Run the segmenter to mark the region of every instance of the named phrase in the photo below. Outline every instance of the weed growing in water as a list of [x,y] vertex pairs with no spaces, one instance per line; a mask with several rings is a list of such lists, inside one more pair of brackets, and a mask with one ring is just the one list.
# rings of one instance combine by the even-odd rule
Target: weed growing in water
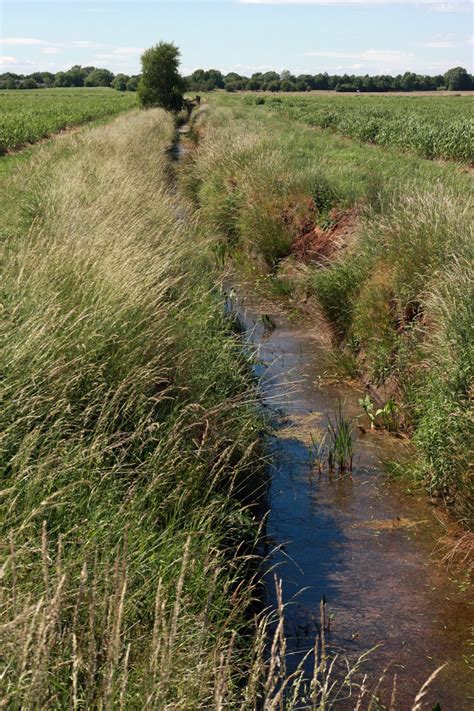
[[352,435],[353,431],[353,421],[345,417],[342,411],[342,406],[339,402],[339,407],[334,416],[334,420],[328,417],[328,433],[329,437],[328,464],[330,472],[338,468],[341,473],[348,471],[352,477],[353,458],[354,452]]
[[352,477],[354,450],[352,435],[353,431],[353,423],[352,419],[347,418],[343,415],[341,402],[339,408],[334,415],[334,419],[328,416],[328,422],[327,431],[323,436],[319,442],[310,431],[311,445],[309,452],[311,470],[317,469],[319,477],[321,476],[326,466],[331,475],[337,468],[341,474],[348,471]]
[[312,469],[317,467],[318,473],[320,478],[322,474],[327,460],[325,443],[326,439],[326,433],[322,438],[320,442],[317,441],[312,432],[310,432],[310,435],[312,446],[310,450],[310,465]]

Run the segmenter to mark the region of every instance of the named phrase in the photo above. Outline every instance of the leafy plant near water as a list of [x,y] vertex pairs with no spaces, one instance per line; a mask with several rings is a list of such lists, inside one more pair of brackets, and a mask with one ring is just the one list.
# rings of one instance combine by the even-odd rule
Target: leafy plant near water
[[371,429],[377,426],[381,426],[390,431],[397,429],[398,419],[398,409],[394,400],[390,398],[383,407],[376,409],[374,404],[367,393],[364,398],[360,398],[358,401],[371,422]]

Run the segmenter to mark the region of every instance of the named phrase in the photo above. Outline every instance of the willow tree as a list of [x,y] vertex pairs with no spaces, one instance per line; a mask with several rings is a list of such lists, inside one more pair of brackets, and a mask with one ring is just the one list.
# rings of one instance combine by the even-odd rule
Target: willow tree
[[178,70],[180,59],[180,50],[172,43],[161,42],[153,47],[146,50],[141,57],[142,69],[142,74],[138,89],[138,93],[141,104],[145,107],[161,107],[168,111],[178,111],[182,108],[184,100],[183,95],[185,83]]

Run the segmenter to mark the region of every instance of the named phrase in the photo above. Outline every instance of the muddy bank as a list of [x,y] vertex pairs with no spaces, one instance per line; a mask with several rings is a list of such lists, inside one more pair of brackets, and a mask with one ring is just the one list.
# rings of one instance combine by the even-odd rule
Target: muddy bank
[[[363,666],[373,684],[389,665],[387,679],[382,685],[382,699],[388,706],[394,673],[397,677],[397,709],[410,708],[418,689],[438,666],[447,664],[431,685],[423,708],[431,709],[438,701],[444,711],[468,711],[474,704],[474,688],[469,661],[473,606],[464,579],[450,579],[444,565],[432,557],[433,548],[442,531],[438,512],[424,495],[408,495],[401,485],[387,479],[384,473],[383,460],[403,458],[407,444],[389,435],[354,429],[355,452],[353,477],[319,475],[312,463],[313,441],[319,441],[326,431],[329,419],[341,404],[346,417],[360,417],[361,409],[358,400],[363,391],[325,379],[325,324],[299,319],[295,323],[278,307],[240,289],[233,292],[232,305],[243,325],[249,342],[255,350],[255,372],[259,378],[264,406],[276,419],[269,446],[272,459],[267,533],[272,551],[267,564],[267,602],[275,606],[274,569],[282,580],[286,612],[289,669],[294,668],[311,647],[318,632],[320,599],[325,598],[330,620],[329,645],[333,651],[344,651],[352,663],[364,651],[377,646]],[[351,702],[340,702],[337,708],[352,708]]]

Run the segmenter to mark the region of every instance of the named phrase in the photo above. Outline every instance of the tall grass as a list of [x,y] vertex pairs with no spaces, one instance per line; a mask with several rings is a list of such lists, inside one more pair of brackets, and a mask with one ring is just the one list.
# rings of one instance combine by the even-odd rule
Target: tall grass
[[1,699],[10,708],[162,708],[171,703],[182,708],[203,708],[216,695],[233,695],[236,681],[250,662],[243,636],[248,635],[248,606],[252,600],[252,546],[258,529],[249,493],[256,501],[262,478],[251,382],[237,340],[229,330],[210,272],[209,250],[205,237],[178,219],[175,199],[167,188],[166,150],[175,128],[163,112],[150,111],[123,118],[109,125],[42,147],[18,176],[31,229],[21,237],[12,229],[3,254],[1,387],[2,551]]
[[[472,292],[469,264],[472,260],[469,178],[456,168],[375,148],[370,148],[315,133],[286,120],[259,113],[257,108],[218,99],[212,103],[225,103],[224,108],[214,107],[196,116],[196,131],[202,137],[184,182],[202,220],[216,232],[228,253],[258,262],[262,268],[296,294],[315,295],[334,326],[338,346],[342,347],[353,365],[379,392],[382,408],[385,400],[397,408],[397,420],[413,433],[419,454],[413,470],[418,481],[425,483],[432,494],[440,494],[455,504],[466,525],[472,525],[472,483],[467,464],[471,428],[469,412],[472,376],[471,344]],[[317,226],[324,228],[332,207],[341,212],[357,204],[358,222],[332,258],[301,270],[289,256],[295,237]]]
[[314,273],[312,286],[328,315],[335,323],[343,340],[358,344],[358,366],[376,386],[388,388],[389,398],[396,397],[402,409],[405,426],[413,431],[419,454],[412,471],[419,480],[423,480],[431,493],[455,504],[461,517],[469,527],[474,520],[472,479],[469,470],[469,453],[472,440],[471,406],[473,369],[472,352],[473,333],[472,266],[472,231],[468,204],[453,193],[439,187],[429,192],[416,190],[411,194],[402,193],[387,200],[383,214],[370,213],[359,227],[355,244],[328,268]]

